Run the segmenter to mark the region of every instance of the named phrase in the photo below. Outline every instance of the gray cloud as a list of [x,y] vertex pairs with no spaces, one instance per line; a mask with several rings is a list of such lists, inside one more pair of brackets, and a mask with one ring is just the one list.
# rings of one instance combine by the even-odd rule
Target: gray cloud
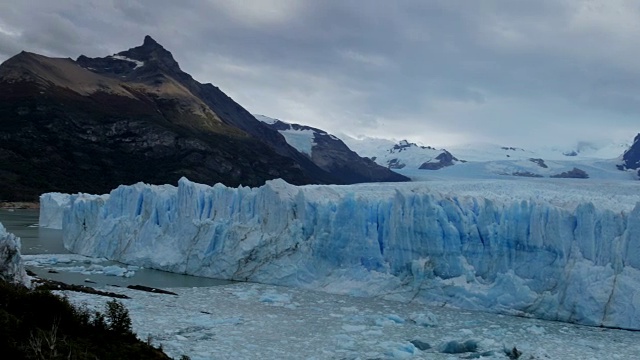
[[138,45],[148,33],[171,51],[184,69],[200,81],[214,83],[251,111],[320,127],[330,131],[414,139],[430,145],[461,141],[490,141],[513,144],[558,143],[606,137],[632,137],[640,128],[637,118],[640,113],[640,45],[634,36],[640,32],[640,9],[623,0],[491,0],[483,1],[407,0],[399,1],[329,0],[318,2],[297,0],[195,1],[146,0],[130,1],[63,1],[28,0],[13,4],[0,4],[0,61],[23,49],[63,57],[102,56]]

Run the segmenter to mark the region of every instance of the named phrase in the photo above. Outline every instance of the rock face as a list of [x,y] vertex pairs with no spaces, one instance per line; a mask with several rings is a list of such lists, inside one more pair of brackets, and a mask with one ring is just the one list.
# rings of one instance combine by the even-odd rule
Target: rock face
[[631,169],[640,170],[640,133],[634,138],[634,142],[630,148],[624,153],[622,158],[623,162],[621,168],[622,170]]
[[0,278],[5,281],[13,283],[18,283],[29,286],[30,282],[25,270],[20,253],[21,246],[20,239],[14,235],[7,232],[3,225],[0,222]]
[[261,115],[255,117],[283,135],[289,144],[310,158],[312,162],[342,183],[348,184],[362,182],[408,181],[408,178],[379,165],[370,159],[361,157],[346,146],[342,140],[320,129],[302,125],[289,123]]
[[574,167],[573,169],[559,174],[549,176],[552,178],[576,178],[585,179],[589,178],[589,175],[583,170]]
[[545,176],[539,174],[533,173],[529,171],[516,171],[512,173],[513,176],[528,177],[541,178]]
[[437,170],[441,169],[445,167],[453,165],[459,160],[446,150],[442,150],[443,152],[435,157],[435,161],[426,162],[421,165],[418,169],[427,170]]
[[548,168],[548,167],[543,159],[539,158],[531,158],[528,160],[536,164],[542,168]]
[[[81,192],[104,193],[118,185],[142,181],[155,184],[175,183],[182,175],[207,184],[219,182],[232,186],[263,184],[267,179],[282,178],[293,184],[322,183],[342,183],[339,179],[318,167],[308,158],[289,146],[282,135],[259,121],[215,86],[199,83],[181,69],[170,53],[151,38],[146,36],[143,45],[103,58],[80,56],[77,60],[53,58],[22,52],[0,65],[0,184],[0,200],[36,200],[41,193],[57,191],[67,193]],[[368,181],[365,177],[356,181]]]

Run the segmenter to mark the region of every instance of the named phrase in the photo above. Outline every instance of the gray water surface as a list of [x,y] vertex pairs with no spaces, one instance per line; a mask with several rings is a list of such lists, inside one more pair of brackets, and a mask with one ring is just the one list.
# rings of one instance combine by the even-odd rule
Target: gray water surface
[[[57,268],[84,264],[70,264],[66,263],[40,267],[28,266],[27,268],[35,273],[41,278],[66,282],[64,283],[103,287],[107,285],[125,286],[136,284],[160,288],[183,287],[202,287],[229,284],[229,281],[173,273],[152,269],[137,269],[133,277],[128,278],[98,274],[92,275],[63,271],[51,274],[50,270],[56,271]],[[38,210],[12,210],[0,209],[0,221],[8,231],[21,238],[22,248],[21,253],[26,255],[43,254],[69,254],[70,252],[63,247],[62,230],[42,228],[38,227],[39,214]],[[99,264],[105,266],[112,265],[127,266],[118,262],[108,261]],[[95,283],[87,283],[86,279]]]

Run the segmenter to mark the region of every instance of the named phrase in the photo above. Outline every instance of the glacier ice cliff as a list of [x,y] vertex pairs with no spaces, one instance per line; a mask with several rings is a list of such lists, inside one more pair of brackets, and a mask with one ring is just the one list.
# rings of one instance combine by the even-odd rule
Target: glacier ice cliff
[[39,226],[42,227],[57,229],[62,229],[62,218],[64,213],[63,208],[69,204],[71,195],[59,193],[45,193],[40,196]]
[[0,225],[0,277],[5,281],[13,283],[19,283],[30,287],[30,279],[27,275],[24,267],[24,263],[20,255],[21,245],[20,238],[7,231],[1,222]]
[[520,181],[449,183],[365,184],[350,186],[292,186],[281,180],[273,180],[259,188],[229,188],[219,184],[212,187],[191,182],[182,178],[177,187],[139,184],[119,187],[106,196],[72,195],[63,220],[64,243],[69,250],[85,255],[103,257],[135,265],[200,276],[294,286],[359,296],[377,296],[600,326],[640,329],[640,208],[638,186],[627,185],[616,193],[606,194],[603,186],[568,182],[547,184]]

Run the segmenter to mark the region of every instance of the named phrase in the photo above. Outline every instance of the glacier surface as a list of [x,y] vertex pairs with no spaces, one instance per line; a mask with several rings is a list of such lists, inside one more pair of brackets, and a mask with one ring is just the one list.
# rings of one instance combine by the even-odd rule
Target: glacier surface
[[293,186],[276,179],[259,188],[229,188],[219,184],[212,187],[194,183],[182,178],[177,187],[140,184],[118,187],[107,196],[73,195],[64,210],[63,227],[65,247],[74,252],[167,271],[219,278],[299,287],[360,296],[378,296],[398,300],[407,300],[600,326],[640,329],[640,193],[638,184],[611,185],[568,181],[545,183],[533,181],[448,181],[396,184],[364,184],[349,186]]

